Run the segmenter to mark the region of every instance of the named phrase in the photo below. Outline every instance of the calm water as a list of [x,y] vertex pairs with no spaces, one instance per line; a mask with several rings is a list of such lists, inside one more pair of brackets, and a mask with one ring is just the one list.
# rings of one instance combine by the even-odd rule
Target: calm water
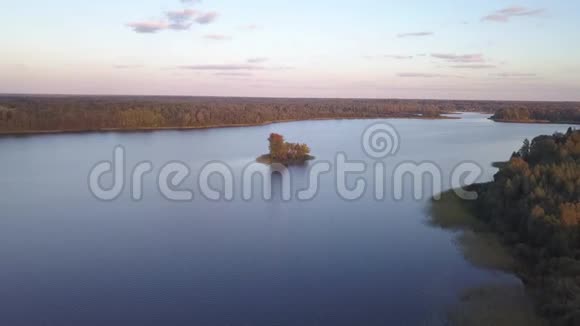
[[[232,165],[238,187],[242,168],[266,151],[269,132],[281,132],[288,140],[308,143],[318,160],[333,160],[338,150],[346,153],[349,159],[375,162],[364,154],[360,144],[361,134],[373,121],[367,120],[298,122],[256,127],[175,132],[79,134],[0,138],[0,325],[162,325],[247,326],[285,325],[426,325],[437,319],[457,300],[461,290],[487,283],[518,283],[512,276],[475,268],[465,261],[453,242],[453,234],[427,226],[427,199],[394,201],[388,188],[385,200],[375,201],[371,192],[358,201],[344,201],[337,195],[333,173],[320,177],[320,191],[313,201],[282,201],[278,195],[269,201],[258,199],[243,201],[237,191],[234,202],[211,202],[200,196],[195,174],[206,162],[218,160]],[[465,159],[477,162],[486,170],[480,181],[490,180],[495,170],[490,163],[507,159],[526,137],[566,130],[566,125],[495,124],[479,114],[464,114],[462,120],[387,120],[401,133],[400,153],[385,160],[390,169],[400,161],[433,161],[442,168],[446,180],[452,168]],[[123,145],[127,154],[127,170],[144,159],[154,163],[154,172],[144,178],[144,200],[137,202],[131,199],[129,185],[117,201],[105,202],[95,199],[88,190],[87,179],[90,170],[97,162],[111,159],[115,145]],[[170,161],[182,161],[192,168],[192,174],[181,187],[194,189],[195,200],[183,203],[168,201],[158,192],[155,177],[161,166]],[[295,167],[291,169],[294,188],[299,189],[307,184],[307,168]]]

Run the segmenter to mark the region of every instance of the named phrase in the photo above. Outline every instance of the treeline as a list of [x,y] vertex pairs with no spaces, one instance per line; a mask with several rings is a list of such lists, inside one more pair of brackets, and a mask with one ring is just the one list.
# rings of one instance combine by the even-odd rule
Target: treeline
[[491,118],[496,121],[513,122],[540,122],[563,123],[580,123],[580,108],[576,106],[570,105],[570,107],[564,110],[555,108],[503,108],[498,110]]
[[460,101],[408,100],[332,99],[287,99],[241,98],[181,97],[92,96],[0,96],[0,133],[60,131],[136,130],[141,129],[182,128],[200,128],[220,126],[254,125],[280,121],[322,119],[383,118],[397,117],[406,118],[440,118],[443,113],[472,111],[492,113],[498,108],[525,107],[533,108],[546,106],[555,109],[565,109],[572,104],[560,103]]
[[16,96],[12,97],[0,97],[0,132],[55,131],[91,131],[117,129],[124,130],[173,128],[199,128],[219,126],[254,125],[280,121],[343,118],[422,117],[430,117],[437,118],[445,110],[445,106],[434,103],[429,104],[418,101],[348,100],[231,98],[142,97],[33,97]]
[[476,201],[475,212],[498,232],[527,267],[523,275],[532,288],[536,289],[540,312],[545,316],[559,321],[564,325],[579,325],[580,321],[580,132],[569,129],[566,134],[555,134],[551,136],[540,136],[530,142],[526,140],[520,150],[512,155],[510,161],[501,168],[491,183],[477,186],[480,198]]

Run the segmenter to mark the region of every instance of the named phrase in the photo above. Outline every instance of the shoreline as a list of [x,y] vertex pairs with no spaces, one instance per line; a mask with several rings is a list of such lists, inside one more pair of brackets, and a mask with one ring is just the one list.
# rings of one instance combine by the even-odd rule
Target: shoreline
[[[440,200],[431,200],[431,215],[428,222],[433,226],[451,232],[456,232],[459,246],[466,260],[475,267],[511,275],[518,279],[533,305],[533,316],[541,319],[549,325],[553,323],[564,325],[572,325],[564,323],[580,317],[579,313],[572,311],[563,311],[564,308],[573,307],[568,305],[558,305],[560,298],[554,290],[554,282],[565,282],[570,279],[569,270],[573,268],[573,260],[568,257],[553,257],[542,262],[533,262],[527,255],[524,243],[511,243],[507,236],[496,229],[491,222],[482,219],[478,210],[478,202],[465,201],[455,195],[453,188],[443,192]],[[466,189],[480,193],[486,188],[493,184],[494,181],[472,184]],[[470,234],[476,241],[461,241],[464,234]],[[446,211],[442,214],[436,211],[437,207],[441,210],[452,208],[457,211],[450,213]],[[484,255],[481,254],[482,247],[479,243],[484,243]],[[506,258],[512,262],[506,265]],[[546,268],[550,268],[551,272],[547,272]],[[491,243],[485,239],[492,239]],[[492,252],[491,256],[486,251]],[[545,266],[550,263],[550,267]]]
[[512,123],[517,124],[515,123],[526,124],[564,124],[579,125],[580,123],[580,122],[570,121],[560,121],[538,120],[516,120],[496,119],[495,119],[491,117],[489,119],[495,122],[500,123]]
[[18,136],[39,135],[76,134],[101,133],[134,133],[164,131],[184,131],[228,128],[251,127],[273,125],[273,124],[294,122],[309,121],[314,121],[367,120],[398,119],[436,120],[457,120],[462,118],[456,117],[447,117],[443,116],[435,117],[407,116],[393,116],[389,117],[372,117],[320,118],[296,119],[269,121],[260,123],[244,124],[221,124],[206,126],[169,127],[163,127],[123,128],[105,128],[90,130],[85,129],[73,130],[32,130],[10,131],[0,131],[0,137]]
[[[541,316],[536,308],[539,299],[537,290],[541,288],[541,283],[534,273],[534,268],[527,261],[517,254],[517,247],[507,243],[504,237],[494,229],[492,225],[480,218],[473,202],[467,202],[457,196],[454,189],[449,189],[441,193],[441,199],[437,200],[431,198],[429,223],[432,226],[455,234],[455,241],[465,260],[475,267],[484,270],[503,273],[513,276],[522,286],[528,299],[530,299],[534,307],[533,311],[528,311],[529,317],[539,318],[545,321],[545,316]],[[473,190],[488,186],[491,182],[484,182],[471,185],[467,188]]]
[[266,165],[270,166],[274,164],[281,164],[285,166],[298,166],[305,165],[308,161],[315,160],[315,157],[311,155],[307,155],[305,158],[301,159],[294,160],[280,161],[272,160],[270,154],[263,154],[256,158],[256,162]]

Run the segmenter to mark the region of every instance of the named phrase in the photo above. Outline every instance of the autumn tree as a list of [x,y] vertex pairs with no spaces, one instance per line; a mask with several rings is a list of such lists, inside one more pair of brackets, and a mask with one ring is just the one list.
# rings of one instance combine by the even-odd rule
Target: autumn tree
[[269,145],[270,157],[275,160],[283,160],[287,159],[287,153],[285,141],[283,136],[279,134],[273,133],[272,133],[268,139],[269,143]]
[[268,139],[269,143],[270,157],[272,160],[281,161],[285,161],[289,160],[294,161],[298,161],[308,159],[310,152],[310,148],[305,144],[293,143],[285,142],[284,138],[281,134],[272,133]]

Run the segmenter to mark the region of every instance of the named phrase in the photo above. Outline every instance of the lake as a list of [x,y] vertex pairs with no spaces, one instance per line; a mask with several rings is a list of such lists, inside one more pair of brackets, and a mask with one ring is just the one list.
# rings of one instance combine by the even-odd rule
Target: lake
[[[467,261],[456,246],[453,233],[428,226],[428,196],[415,200],[408,181],[403,200],[395,200],[387,187],[385,198],[377,201],[371,192],[356,200],[345,200],[337,193],[336,172],[320,175],[318,193],[310,200],[282,200],[280,186],[282,178],[273,178],[273,199],[242,199],[239,193],[242,170],[267,150],[267,138],[272,131],[285,135],[287,140],[308,143],[317,161],[334,161],[338,152],[370,166],[378,162],[385,163],[387,185],[394,169],[400,162],[431,162],[441,168],[444,188],[449,187],[449,174],[463,161],[475,161],[484,169],[479,181],[490,181],[496,170],[490,163],[508,159],[525,138],[567,130],[567,125],[500,124],[488,120],[487,115],[467,113],[458,120],[353,120],[293,122],[254,127],[139,133],[94,133],[11,137],[0,138],[0,209],[0,325],[201,325],[208,326],[325,325],[435,325],[464,290],[486,284],[520,284],[512,275],[475,267]],[[111,159],[118,144],[125,149],[127,175],[138,162],[151,161],[154,170],[143,178],[143,200],[132,200],[129,182],[115,201],[95,199],[88,187],[89,172],[99,162]],[[236,189],[232,202],[207,200],[198,189],[196,177],[205,164],[216,161],[226,163],[233,171]],[[399,152],[385,159],[374,159],[364,152],[360,137],[368,126],[380,121],[390,123],[399,134]],[[161,167],[170,162],[183,162],[192,172],[179,188],[194,190],[192,201],[170,201],[158,190],[157,179]],[[308,166],[289,168],[294,190],[308,186]],[[368,191],[375,186],[370,171],[348,177],[350,187],[358,176],[366,178]],[[222,185],[221,179],[212,177],[209,182],[216,187]],[[105,176],[102,184],[109,184],[111,177]]]

